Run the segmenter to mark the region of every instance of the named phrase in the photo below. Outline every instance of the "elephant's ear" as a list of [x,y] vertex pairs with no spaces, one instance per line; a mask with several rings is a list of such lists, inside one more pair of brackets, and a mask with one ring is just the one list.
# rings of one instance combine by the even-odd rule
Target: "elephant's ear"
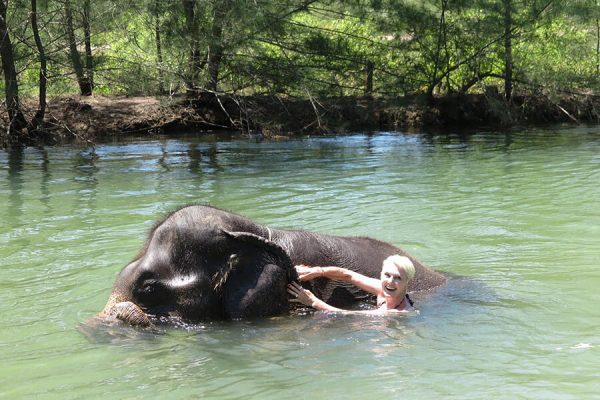
[[241,318],[264,317],[279,315],[289,310],[289,300],[286,285],[291,281],[298,278],[290,258],[284,249],[271,241],[260,236],[245,232],[233,232],[225,231],[224,234],[238,244],[233,246],[238,252],[231,254],[229,264],[219,275],[215,281],[215,289],[222,296],[225,314],[234,319]]
[[247,232],[239,232],[223,231],[226,235],[234,239],[239,240],[248,244],[256,246],[269,252],[276,258],[278,265],[286,271],[289,282],[297,280],[298,276],[291,260],[286,251],[280,246],[274,242],[263,237]]

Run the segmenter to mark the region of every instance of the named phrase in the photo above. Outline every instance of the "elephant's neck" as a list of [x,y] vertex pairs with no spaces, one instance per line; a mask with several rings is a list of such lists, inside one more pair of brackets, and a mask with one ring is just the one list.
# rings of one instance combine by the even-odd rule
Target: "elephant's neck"
[[320,253],[320,245],[314,234],[309,232],[303,231],[272,228],[263,225],[263,231],[262,235],[266,238],[283,248],[292,260],[292,262],[297,262],[305,258],[300,254],[302,249],[297,246],[302,243],[311,243],[306,245],[306,248],[312,253]]
[[275,236],[274,231],[276,230],[265,225],[257,224],[255,224],[255,225],[247,227],[246,228],[248,232],[253,233],[266,239],[270,241],[274,241]]
[[271,240],[269,233],[275,230],[264,225],[258,224],[248,219],[240,221],[235,221],[238,222],[229,227],[230,230],[235,231],[241,231],[251,233],[265,238]]

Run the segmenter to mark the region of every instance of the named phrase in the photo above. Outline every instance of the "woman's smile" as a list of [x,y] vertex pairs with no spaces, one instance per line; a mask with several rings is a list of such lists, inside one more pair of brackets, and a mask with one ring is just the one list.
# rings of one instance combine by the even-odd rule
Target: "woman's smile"
[[402,294],[400,289],[398,285],[394,282],[384,282],[386,281],[382,282],[382,287],[384,296],[389,297],[395,297],[399,295],[397,294]]

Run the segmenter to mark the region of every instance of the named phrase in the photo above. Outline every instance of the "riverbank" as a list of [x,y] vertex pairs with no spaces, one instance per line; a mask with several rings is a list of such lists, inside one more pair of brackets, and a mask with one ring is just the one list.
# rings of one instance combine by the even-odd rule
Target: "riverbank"
[[[600,121],[600,96],[568,95],[553,97],[538,94],[515,96],[509,105],[495,90],[485,94],[455,95],[435,98],[430,102],[419,96],[395,99],[343,97],[322,99],[301,99],[277,96],[234,97],[205,94],[193,100],[184,96],[160,97],[110,97],[98,95],[87,97],[79,96],[57,97],[49,101],[44,132],[35,136],[27,132],[21,132],[28,142],[56,143],[71,140],[90,142],[103,138],[145,134],[165,134],[187,130],[209,131],[224,130],[237,130],[262,136],[340,133],[357,130],[403,130],[407,131],[436,130],[447,128],[493,129],[556,123],[596,123]],[[0,128],[3,133],[0,142],[6,144],[7,119],[4,107],[0,106]],[[26,100],[23,105],[33,113],[35,102]]]

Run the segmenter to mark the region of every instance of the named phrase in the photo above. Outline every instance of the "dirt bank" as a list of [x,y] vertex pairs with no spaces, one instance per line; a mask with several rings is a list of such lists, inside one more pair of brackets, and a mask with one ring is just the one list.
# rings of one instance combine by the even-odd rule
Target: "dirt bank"
[[[96,95],[89,97],[72,96],[55,98],[49,101],[44,133],[32,139],[52,143],[66,140],[93,141],[102,137],[175,132],[183,130],[239,130],[267,136],[274,135],[335,133],[360,130],[413,130],[442,129],[447,127],[478,128],[491,128],[568,122],[573,123],[600,122],[600,98],[593,96],[571,95],[554,98],[540,94],[515,96],[510,105],[495,92],[484,95],[447,96],[427,101],[419,97],[392,99],[350,97],[319,99],[300,99],[270,96],[237,97],[208,94],[192,99],[185,97],[109,97]],[[1,143],[6,143],[6,111],[0,106]],[[25,109],[32,113],[34,109],[33,102],[24,101]]]

